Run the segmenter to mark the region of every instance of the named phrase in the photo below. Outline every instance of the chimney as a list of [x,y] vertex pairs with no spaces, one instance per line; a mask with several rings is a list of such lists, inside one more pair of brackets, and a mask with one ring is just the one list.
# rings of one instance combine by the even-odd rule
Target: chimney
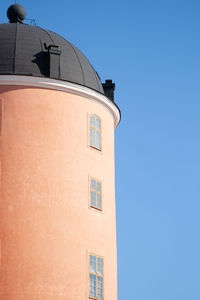
[[59,46],[53,45],[49,45],[47,48],[48,53],[49,65],[49,76],[53,78],[59,78],[60,76],[60,59],[61,51]]
[[110,100],[114,102],[114,97],[115,83],[112,82],[112,80],[106,80],[104,84],[103,82],[102,84],[104,91],[105,96],[109,98]]

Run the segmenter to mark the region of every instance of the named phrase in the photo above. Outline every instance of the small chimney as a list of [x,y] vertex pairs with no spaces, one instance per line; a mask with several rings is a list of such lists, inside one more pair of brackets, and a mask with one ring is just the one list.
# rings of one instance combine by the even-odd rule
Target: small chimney
[[48,47],[46,46],[47,51],[48,55],[49,63],[49,76],[52,78],[59,78],[60,76],[60,59],[61,51],[59,46],[53,45],[49,45]]
[[114,97],[115,83],[112,82],[112,80],[106,80],[105,83],[102,84],[104,91],[105,96],[109,98],[110,100],[114,102]]

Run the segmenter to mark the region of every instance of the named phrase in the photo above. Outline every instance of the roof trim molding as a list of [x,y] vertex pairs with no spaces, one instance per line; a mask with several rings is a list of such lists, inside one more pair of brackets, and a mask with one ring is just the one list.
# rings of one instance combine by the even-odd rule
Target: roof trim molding
[[57,90],[77,95],[81,96],[99,103],[105,107],[112,115],[114,119],[114,123],[115,127],[119,124],[120,120],[120,112],[118,107],[110,100],[105,96],[102,94],[84,86],[83,86],[65,81],[56,80],[48,78],[35,77],[29,76],[23,76],[17,75],[19,76],[9,75],[0,75],[0,85],[9,85],[26,86],[39,87],[41,88]]

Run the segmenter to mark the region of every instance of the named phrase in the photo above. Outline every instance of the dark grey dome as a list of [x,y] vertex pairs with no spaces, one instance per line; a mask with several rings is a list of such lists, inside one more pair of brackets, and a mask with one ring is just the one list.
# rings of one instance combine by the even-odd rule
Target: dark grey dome
[[21,75],[43,77],[52,78],[67,81],[85,86],[95,90],[101,93],[104,93],[102,85],[97,73],[95,71],[84,55],[77,48],[60,36],[50,31],[45,30],[39,27],[16,23],[11,23],[9,24],[0,24],[0,75]]

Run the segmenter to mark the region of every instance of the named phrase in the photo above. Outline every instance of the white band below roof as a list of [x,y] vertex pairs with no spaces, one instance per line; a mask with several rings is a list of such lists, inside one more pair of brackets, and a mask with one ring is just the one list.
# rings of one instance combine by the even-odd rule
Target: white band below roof
[[119,110],[115,104],[105,96],[87,87],[72,83],[65,81],[56,80],[48,78],[36,77],[28,76],[0,75],[0,85],[17,85],[26,86],[39,87],[49,89],[57,90],[78,95],[89,99],[97,102],[101,104],[105,107],[112,113],[114,120],[115,127],[117,126],[120,120],[120,114]]

